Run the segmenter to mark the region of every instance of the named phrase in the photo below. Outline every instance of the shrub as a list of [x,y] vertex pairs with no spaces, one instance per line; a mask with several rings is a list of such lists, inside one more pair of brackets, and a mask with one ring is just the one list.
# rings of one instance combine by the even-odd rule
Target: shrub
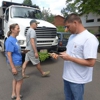
[[57,26],[57,32],[64,32],[64,30],[65,30],[63,26]]

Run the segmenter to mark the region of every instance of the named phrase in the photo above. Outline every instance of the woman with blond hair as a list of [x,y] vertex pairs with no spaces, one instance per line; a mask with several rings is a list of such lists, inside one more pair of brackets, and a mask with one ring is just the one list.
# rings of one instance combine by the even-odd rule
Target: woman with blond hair
[[22,69],[21,65],[22,67],[22,62],[21,49],[16,38],[18,35],[20,31],[19,25],[17,24],[12,24],[11,26],[10,24],[8,35],[8,37],[5,43],[5,52],[6,50],[5,54],[6,52],[7,61],[7,65],[10,71],[11,71],[14,78],[12,84],[12,95],[11,97],[12,99],[21,100],[21,97],[20,92],[23,80],[22,73]]

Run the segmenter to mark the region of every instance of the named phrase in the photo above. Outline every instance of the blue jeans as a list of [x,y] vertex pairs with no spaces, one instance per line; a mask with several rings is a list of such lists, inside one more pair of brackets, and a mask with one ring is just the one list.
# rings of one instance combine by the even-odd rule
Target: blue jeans
[[65,100],[83,100],[84,90],[84,84],[80,84],[72,83],[68,81],[64,80],[64,90],[65,96]]

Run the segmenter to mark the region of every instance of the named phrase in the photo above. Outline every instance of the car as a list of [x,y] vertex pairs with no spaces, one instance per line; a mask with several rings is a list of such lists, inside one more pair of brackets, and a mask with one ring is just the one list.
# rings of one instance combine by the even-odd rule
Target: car
[[100,33],[97,33],[94,35],[99,36],[100,36]]
[[66,50],[66,46],[68,41],[68,39],[71,34],[68,32],[57,32],[58,40],[58,51],[60,51],[61,52]]

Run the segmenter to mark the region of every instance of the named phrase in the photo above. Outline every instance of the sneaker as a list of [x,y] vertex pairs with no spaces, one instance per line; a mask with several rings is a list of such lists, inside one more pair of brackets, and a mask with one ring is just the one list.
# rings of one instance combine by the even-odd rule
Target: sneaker
[[42,75],[42,77],[46,77],[49,76],[50,72],[51,71],[47,71],[43,73],[45,74]]

